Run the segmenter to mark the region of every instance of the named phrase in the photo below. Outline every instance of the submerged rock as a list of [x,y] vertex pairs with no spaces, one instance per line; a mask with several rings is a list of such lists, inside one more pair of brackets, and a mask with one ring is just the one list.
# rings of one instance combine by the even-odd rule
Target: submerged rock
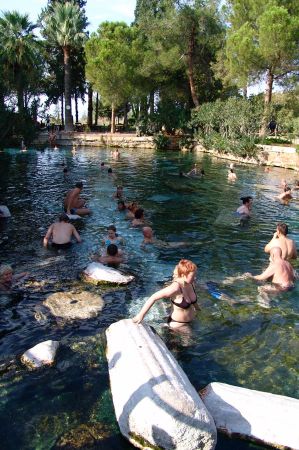
[[122,284],[127,284],[135,278],[132,276],[123,274],[119,271],[106,266],[100,263],[93,262],[89,264],[83,273],[84,280],[89,282],[96,283]]
[[42,367],[44,365],[50,365],[54,363],[56,353],[60,342],[56,341],[49,340],[44,342],[40,343],[26,351],[21,358],[21,362],[31,369]]
[[83,424],[69,431],[59,438],[55,445],[55,449],[64,449],[64,450],[92,448],[106,448],[101,446],[101,441],[105,440],[111,436],[112,432],[108,430],[105,426],[99,423],[92,424]]
[[104,306],[104,300],[99,296],[87,291],[84,291],[80,293],[75,293],[71,291],[69,292],[60,292],[52,294],[42,303],[50,309],[51,313],[55,316],[69,320],[82,319],[88,319],[97,316]]

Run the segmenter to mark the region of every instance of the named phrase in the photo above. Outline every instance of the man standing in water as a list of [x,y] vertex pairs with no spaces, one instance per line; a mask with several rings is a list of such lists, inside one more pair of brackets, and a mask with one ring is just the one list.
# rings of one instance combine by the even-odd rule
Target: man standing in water
[[76,239],[79,244],[81,239],[79,234],[73,225],[69,223],[69,217],[64,213],[59,216],[59,221],[51,225],[48,230],[44,238],[43,243],[44,247],[47,247],[49,240],[52,239],[52,247],[59,248],[67,248],[71,246],[71,239],[73,235]]
[[283,223],[278,223],[276,230],[271,240],[265,247],[264,251],[267,253],[271,252],[272,248],[277,247],[281,248],[282,254],[282,258],[285,260],[293,259],[297,259],[297,251],[295,242],[291,239],[287,238],[288,228],[287,224]]
[[85,200],[81,198],[80,197],[83,187],[83,183],[81,182],[77,182],[74,189],[70,190],[67,194],[64,200],[64,209],[67,214],[75,214],[81,216],[90,214],[91,211],[87,208],[85,206]]
[[265,271],[259,275],[254,276],[250,273],[246,273],[245,276],[253,279],[257,281],[272,281],[272,284],[263,286],[261,289],[262,293],[277,293],[291,289],[294,285],[295,278],[295,274],[293,268],[290,263],[282,258],[282,251],[280,247],[276,246],[271,249],[270,253],[271,261],[269,265]]

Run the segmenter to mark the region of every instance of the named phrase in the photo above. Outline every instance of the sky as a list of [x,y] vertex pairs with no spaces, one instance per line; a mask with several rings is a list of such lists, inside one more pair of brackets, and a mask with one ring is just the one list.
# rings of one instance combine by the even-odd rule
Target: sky
[[[87,0],[86,11],[87,16],[90,23],[88,29],[90,32],[95,31],[100,23],[107,20],[110,21],[124,21],[129,24],[134,21],[134,11],[137,0]],[[44,8],[47,4],[47,0],[0,0],[0,12],[8,10],[11,11],[16,10],[22,13],[28,13],[31,21],[34,22],[37,18],[42,8]]]

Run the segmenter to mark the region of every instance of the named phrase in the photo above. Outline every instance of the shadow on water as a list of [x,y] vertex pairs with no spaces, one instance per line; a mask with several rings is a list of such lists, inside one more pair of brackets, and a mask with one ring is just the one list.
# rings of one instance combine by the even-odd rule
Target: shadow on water
[[[13,217],[0,224],[0,262],[12,264],[16,272],[29,271],[30,279],[15,291],[0,296],[1,325],[0,338],[0,437],[5,449],[30,449],[75,448],[75,442],[83,448],[105,448],[122,450],[134,448],[120,436],[115,418],[110,391],[103,333],[112,322],[135,315],[149,296],[171,279],[173,269],[179,258],[188,257],[198,264],[200,281],[220,282],[226,277],[249,271],[257,273],[268,263],[262,250],[274,231],[274,223],[284,220],[295,233],[290,236],[298,242],[297,230],[298,212],[292,205],[285,207],[271,200],[269,195],[275,194],[281,178],[287,178],[284,171],[274,168],[270,175],[257,168],[237,167],[238,181],[233,185],[227,184],[227,164],[209,157],[188,154],[145,151],[139,153],[123,150],[118,161],[111,159],[110,151],[86,148],[73,153],[68,149],[20,152],[11,148],[0,154],[0,204],[8,205]],[[240,305],[230,306],[212,299],[207,292],[197,291],[202,309],[192,328],[191,336],[186,338],[160,328],[169,309],[167,302],[160,301],[149,313],[147,319],[159,332],[197,390],[213,380],[298,397],[298,326],[299,322],[298,289],[274,301],[269,311],[263,311],[256,303],[257,285],[239,285],[227,287],[228,294],[243,301]],[[136,276],[136,280],[125,288],[109,289],[87,285],[78,276],[90,261],[90,255],[101,248],[100,242],[106,232],[106,227],[113,223],[126,241],[125,252],[129,260],[120,268]],[[83,240],[81,245],[75,244],[66,252],[43,249],[42,240],[48,227],[62,210],[62,198],[76,181],[85,180],[83,194],[94,213],[75,224]],[[97,317],[83,321],[63,321],[52,316],[42,303],[50,293],[71,291],[87,291],[104,296],[105,307]],[[141,232],[131,226],[117,210],[112,196],[117,184],[123,184],[126,200],[137,200],[143,208],[157,238],[169,242],[187,242],[186,247],[140,250]],[[61,340],[56,366],[32,372],[19,365],[19,355],[36,344],[49,339]],[[254,195],[253,217],[248,227],[241,229],[225,214],[239,207],[241,195]],[[205,179],[180,180],[175,177],[179,170],[188,171],[196,159],[206,171]],[[263,448],[255,445],[219,437],[217,450]],[[101,161],[112,167],[117,178],[108,178],[107,172],[99,170]],[[63,163],[68,167],[68,177],[63,177]],[[153,428],[153,434],[161,433]]]

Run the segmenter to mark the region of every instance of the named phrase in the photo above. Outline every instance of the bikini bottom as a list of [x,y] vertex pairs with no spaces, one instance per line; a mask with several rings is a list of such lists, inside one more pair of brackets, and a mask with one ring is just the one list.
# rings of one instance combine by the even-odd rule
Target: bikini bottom
[[184,322],[175,320],[170,316],[167,318],[167,323],[170,324],[172,322],[178,323],[185,324],[191,323],[191,321]]

